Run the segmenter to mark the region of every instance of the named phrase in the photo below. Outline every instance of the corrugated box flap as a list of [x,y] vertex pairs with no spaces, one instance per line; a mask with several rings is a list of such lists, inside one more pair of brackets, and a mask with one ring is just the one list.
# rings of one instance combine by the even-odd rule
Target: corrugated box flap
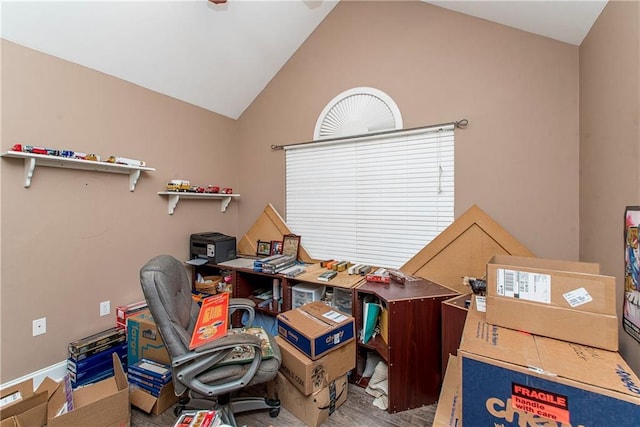
[[54,380],[49,377],[45,377],[39,386],[36,391],[36,393],[43,392],[47,391],[46,392],[49,398],[50,398],[60,385],[61,384]]
[[544,269],[557,271],[572,272],[591,274],[600,274],[600,264],[594,263],[548,259],[529,257],[524,257],[508,255],[495,255],[490,259],[489,263],[494,264],[501,264],[539,269]]
[[581,388],[596,390],[600,393],[608,394],[617,398],[637,403],[640,399],[640,381],[617,351],[610,351],[522,332],[485,323],[485,313],[476,311],[475,302],[468,312],[459,353],[468,357],[477,356],[494,360],[501,364],[507,363],[524,370],[552,380],[556,378],[566,383],[572,383]]
[[522,366],[540,366],[540,361],[534,339],[531,334],[488,324],[485,320],[485,314],[477,311],[474,304],[468,311],[460,346],[460,350],[490,358],[507,362]]
[[0,390],[0,398],[4,398],[15,393],[19,393],[22,398],[28,397],[34,393],[33,384],[33,379],[28,379],[12,386],[4,388],[5,389]]
[[4,419],[20,414],[29,410],[37,406],[42,404],[46,404],[48,397],[46,393],[42,392],[34,395],[32,391],[31,395],[9,406],[2,408],[1,414],[1,418]]
[[130,389],[130,400],[131,404],[148,413],[151,413],[153,407],[157,401],[157,398],[148,393],[141,390],[136,387],[132,386]]
[[605,350],[557,340],[536,336],[535,341],[544,370],[549,374],[564,378],[584,384],[634,397],[636,403],[640,397],[640,381],[618,352]]
[[344,322],[349,317],[332,309],[328,306],[320,301],[310,303],[306,304],[298,308],[300,310],[305,313],[307,313],[316,319],[328,325],[335,325]]

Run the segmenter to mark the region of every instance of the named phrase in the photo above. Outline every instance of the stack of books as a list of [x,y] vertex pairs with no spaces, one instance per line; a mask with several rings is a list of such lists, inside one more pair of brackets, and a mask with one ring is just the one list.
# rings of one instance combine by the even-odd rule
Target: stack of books
[[68,348],[67,370],[71,381],[71,387],[75,388],[93,383],[108,377],[114,375],[114,370],[112,357],[112,353],[117,353],[124,367],[127,367],[127,346],[125,330],[119,327],[113,327],[84,338],[69,343]]
[[171,382],[172,378],[170,366],[144,358],[129,367],[128,372],[128,377],[129,383],[143,390],[156,397],[159,397],[165,385]]
[[116,326],[126,329],[127,322],[127,318],[134,315],[147,308],[147,304],[145,300],[143,300],[138,302],[126,305],[118,306],[116,308]]
[[254,271],[262,272],[270,274],[274,274],[286,269],[294,265],[296,261],[296,257],[289,255],[275,255],[264,258],[255,260],[253,267]]

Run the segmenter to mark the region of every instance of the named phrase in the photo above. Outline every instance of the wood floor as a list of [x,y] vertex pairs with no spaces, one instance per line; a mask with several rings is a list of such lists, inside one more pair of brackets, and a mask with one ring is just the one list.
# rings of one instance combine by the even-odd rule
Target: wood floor
[[[361,387],[349,383],[349,394],[346,402],[331,415],[321,426],[326,427],[342,427],[365,426],[369,427],[402,426],[415,426],[428,427],[432,426],[436,408],[436,404],[401,412],[394,414],[390,414],[372,405],[373,397],[368,395]],[[284,426],[301,427],[305,425],[293,415],[282,407],[278,418],[271,418],[267,411],[257,411],[253,413],[237,414],[236,419],[238,426],[255,427],[277,427]],[[173,426],[176,418],[173,412],[173,408],[169,409],[159,416],[149,415],[132,406],[131,427],[162,427]]]

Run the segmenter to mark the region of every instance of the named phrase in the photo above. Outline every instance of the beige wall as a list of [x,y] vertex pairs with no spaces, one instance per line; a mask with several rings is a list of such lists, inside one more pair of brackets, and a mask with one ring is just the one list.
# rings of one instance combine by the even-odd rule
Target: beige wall
[[360,86],[372,86],[385,92],[395,100],[403,116],[405,129],[468,118],[468,129],[456,131],[456,214],[462,213],[473,204],[477,204],[537,255],[551,258],[578,259],[578,48],[573,46],[456,13],[421,2],[340,2],[270,83],[240,119],[238,147],[244,172],[239,178],[245,196],[239,219],[239,230],[246,230],[269,201],[284,215],[284,151],[270,151],[270,144],[286,144],[311,140],[318,115],[330,100],[344,90]]
[[[167,198],[157,195],[171,178],[184,178],[198,184],[214,184],[236,188],[235,121],[88,69],[3,41],[2,46],[2,152],[19,143],[94,152],[103,156],[116,155],[144,160],[157,171],[142,173],[134,192],[129,192],[127,175],[36,167],[31,188],[24,188],[23,161],[3,158],[0,163],[2,254],[1,286],[1,383],[65,360],[68,342],[115,325],[114,306],[133,302],[142,298],[138,277],[139,269],[147,259],[161,252],[188,259],[189,233],[215,230],[235,235],[239,203],[232,202],[226,213],[220,213],[220,204],[205,200],[180,201],[173,216],[167,214]],[[47,334],[32,338],[31,321],[41,317],[47,317]],[[111,300],[112,316],[99,317],[99,302]]]
[[[624,265],[623,236],[625,207],[629,205],[640,205],[640,93],[640,2],[614,2],[608,3],[580,48],[580,260],[600,262],[603,273],[616,277],[620,317],[622,312]],[[620,328],[620,352],[636,373],[640,373],[640,345]]]
[[[186,258],[189,233],[213,230],[242,236],[269,202],[284,215],[284,152],[270,150],[270,145],[310,141],[318,114],[336,94],[356,86],[373,86],[386,92],[398,103],[406,128],[468,118],[470,127],[456,132],[456,215],[476,203],[540,257],[578,259],[578,49],[579,48],[417,2],[340,2],[237,122],[96,72],[3,41],[2,48],[2,152],[17,142],[72,148],[143,159],[158,171],[142,175],[134,193],[128,192],[125,176],[38,168],[31,189],[22,188],[22,163],[8,159],[1,159],[2,302],[2,383],[65,359],[67,342],[111,326],[113,318],[98,316],[98,303],[109,298],[114,306],[139,299],[138,268],[151,256],[163,252]],[[181,201],[173,217],[167,214],[167,200],[155,194],[173,177],[233,187],[241,196],[224,215],[209,201]],[[47,316],[48,334],[31,338],[31,320]]]

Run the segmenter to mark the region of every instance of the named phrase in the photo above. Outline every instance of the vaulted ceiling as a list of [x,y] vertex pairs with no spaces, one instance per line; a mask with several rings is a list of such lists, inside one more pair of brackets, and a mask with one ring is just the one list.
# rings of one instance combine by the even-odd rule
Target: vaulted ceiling
[[[1,1],[0,33],[3,39],[85,66],[232,118],[237,119],[306,39],[339,2],[334,0],[230,0],[223,4],[214,4],[206,0],[148,1]],[[580,44],[606,4],[606,0],[537,1],[425,1],[428,3],[575,45]]]

